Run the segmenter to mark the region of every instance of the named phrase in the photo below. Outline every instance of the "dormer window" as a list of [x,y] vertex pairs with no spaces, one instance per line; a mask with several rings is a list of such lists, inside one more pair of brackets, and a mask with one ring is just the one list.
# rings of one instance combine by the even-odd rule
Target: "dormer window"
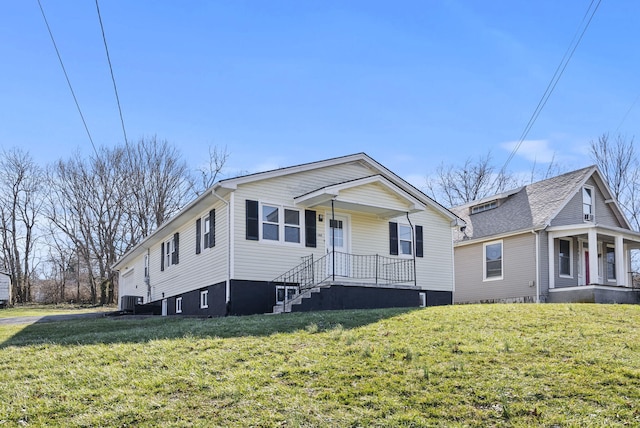
[[592,187],[588,187],[584,186],[582,191],[583,201],[583,213],[584,221],[593,221],[594,217],[593,200],[594,202],[594,190]]
[[496,208],[498,205],[497,199],[489,202],[482,204],[474,206],[471,209],[471,214],[474,214],[490,210]]

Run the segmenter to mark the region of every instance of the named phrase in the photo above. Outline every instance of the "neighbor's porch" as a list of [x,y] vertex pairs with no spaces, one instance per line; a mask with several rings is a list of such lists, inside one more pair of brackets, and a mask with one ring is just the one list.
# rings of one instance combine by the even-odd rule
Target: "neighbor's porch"
[[576,227],[561,227],[549,229],[548,234],[549,274],[549,302],[639,303],[640,291],[634,282],[637,277],[634,273],[632,253],[640,249],[640,234],[625,229],[613,228],[587,224]]

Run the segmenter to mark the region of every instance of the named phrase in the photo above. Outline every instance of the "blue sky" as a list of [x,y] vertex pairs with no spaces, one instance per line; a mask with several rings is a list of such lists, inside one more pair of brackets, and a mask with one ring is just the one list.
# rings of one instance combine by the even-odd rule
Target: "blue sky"
[[[206,156],[208,145],[227,146],[229,171],[259,171],[363,151],[418,186],[440,163],[453,164],[491,152],[495,163],[501,167],[522,132],[582,20],[591,0],[429,1],[140,1],[102,0],[100,6],[129,140],[154,135],[178,145],[193,168]],[[530,172],[534,159],[541,167],[553,157],[566,169],[589,165],[588,142],[607,132],[635,136],[640,117],[640,86],[638,56],[640,1],[604,1],[546,106],[509,168],[512,172]],[[0,148],[23,147],[42,163],[92,151],[42,18],[37,1],[3,1],[0,19]],[[110,146],[124,141],[94,1],[41,0],[59,49],[95,144]]]

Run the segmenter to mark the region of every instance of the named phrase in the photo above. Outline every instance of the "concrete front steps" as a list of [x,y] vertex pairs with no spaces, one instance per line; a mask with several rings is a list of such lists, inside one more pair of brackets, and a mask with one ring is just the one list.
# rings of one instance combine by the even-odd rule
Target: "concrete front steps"
[[304,291],[293,298],[294,299],[289,300],[282,304],[276,305],[273,308],[273,314],[284,313],[288,313],[292,312],[292,308],[296,305],[300,305],[306,299],[311,298],[313,294],[321,292],[321,288],[328,288],[328,286],[325,287],[317,286]]
[[[420,307],[423,300],[431,300],[428,295],[435,292],[425,291],[413,285],[399,284],[385,285],[347,281],[335,281],[321,284],[305,291],[283,304],[274,306],[272,313],[277,314],[295,312],[301,312],[331,310],[367,309],[397,307]],[[440,302],[436,300],[430,305],[445,304],[451,304],[451,297],[449,293],[445,301]],[[427,296],[420,296],[426,292]]]

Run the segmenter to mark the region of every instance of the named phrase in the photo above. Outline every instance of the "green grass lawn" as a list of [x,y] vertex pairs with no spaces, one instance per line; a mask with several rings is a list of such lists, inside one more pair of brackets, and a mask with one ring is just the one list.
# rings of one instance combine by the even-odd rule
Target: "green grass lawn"
[[333,426],[640,426],[640,305],[525,305],[472,305],[403,310],[348,311],[209,319],[149,318],[145,319],[109,318],[0,327],[0,426]]
[[49,305],[44,305],[26,304],[28,305],[23,305],[0,309],[0,319],[27,316],[41,316],[66,314],[83,313],[101,311],[117,311],[117,306],[100,306],[96,307],[92,306],[83,306],[67,304]]

